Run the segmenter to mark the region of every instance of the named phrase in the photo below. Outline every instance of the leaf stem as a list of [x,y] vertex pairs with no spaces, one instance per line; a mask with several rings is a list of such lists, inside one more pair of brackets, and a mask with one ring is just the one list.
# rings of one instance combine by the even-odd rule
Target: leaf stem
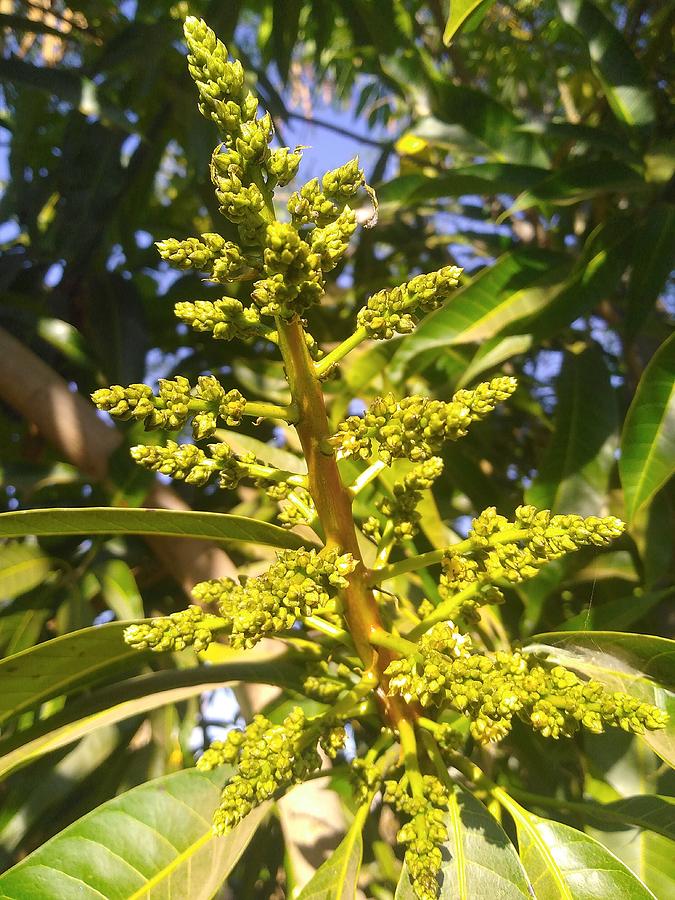
[[365,328],[359,327],[352,335],[323,357],[321,360],[314,364],[314,370],[317,377],[322,377],[329,372],[332,367],[340,361],[354,349],[367,339],[368,335]]
[[362,472],[349,487],[351,494],[355,497],[383,471],[388,466],[381,460],[377,460]]

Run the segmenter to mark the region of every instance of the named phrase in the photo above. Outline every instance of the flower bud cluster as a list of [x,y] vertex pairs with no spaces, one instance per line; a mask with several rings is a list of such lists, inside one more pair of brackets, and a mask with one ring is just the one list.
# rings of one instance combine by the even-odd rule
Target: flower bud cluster
[[188,50],[188,66],[189,72],[197,87],[200,99],[199,108],[203,116],[214,122],[226,135],[240,130],[243,124],[253,119],[257,110],[257,101],[253,95],[245,90],[243,69],[239,60],[229,61],[227,49],[216,37],[214,33],[204,22],[189,16],[184,23],[184,32]]
[[466,435],[472,422],[480,420],[515,391],[517,384],[515,378],[499,377],[479,385],[472,391],[463,390],[456,393],[449,403],[416,395],[397,400],[392,393],[373,401],[362,417],[352,416],[340,424],[333,441],[342,456],[358,456],[367,459],[374,454],[377,441],[377,455],[388,465],[394,458],[407,458],[414,462],[428,460],[438,452],[446,441],[455,440]]
[[280,789],[302,781],[322,764],[316,748],[317,730],[308,723],[302,709],[296,706],[280,725],[275,725],[261,715],[256,716],[241,737],[234,740],[230,737],[209,756],[208,749],[197,764],[207,770],[220,762],[237,762],[237,770],[224,787],[213,821],[215,833],[222,835],[227,834],[257,806],[269,799]]
[[390,691],[425,706],[450,707],[465,714],[470,720],[470,731],[475,740],[483,744],[500,740],[510,733],[514,715],[546,737],[571,737],[583,726],[596,733],[602,732],[606,726],[617,726],[627,731],[637,733],[664,727],[666,718],[660,710],[625,693],[608,691],[596,681],[583,682],[572,672],[559,665],[549,669],[541,665],[531,656],[517,651],[489,654],[476,651],[469,636],[460,633],[452,622],[437,625],[420,639],[417,654],[395,660],[387,668]]
[[271,151],[266,165],[270,180],[281,186],[287,185],[297,174],[302,157],[302,148],[298,147],[293,152],[289,148],[283,147]]
[[303,693],[317,700],[328,703],[336,700],[340,693],[348,688],[353,687],[354,675],[351,669],[343,663],[328,662],[325,658],[311,662],[306,668],[306,675],[303,682]]
[[320,254],[313,251],[310,245],[301,238],[296,228],[289,223],[274,222],[266,228],[263,272],[266,277],[256,282],[251,297],[265,315],[290,318],[321,300],[324,289]]
[[355,569],[355,562],[351,554],[341,554],[337,548],[320,550],[288,550],[279,552],[275,561],[263,575],[247,579],[239,584],[230,579],[217,579],[199,583],[193,589],[193,596],[202,603],[216,602],[221,616],[227,621],[230,632],[230,641],[233,647],[240,649],[250,648],[264,637],[291,628],[297,619],[326,611],[336,613],[338,592],[348,584],[347,577]]
[[249,467],[257,462],[254,454],[236,454],[228,444],[222,443],[207,445],[212,455],[208,456],[201,448],[191,444],[180,444],[168,439],[166,446],[138,445],[131,448],[130,454],[137,463],[145,468],[187,483],[201,486],[207,483],[214,475],[218,475],[220,488],[231,490],[236,488],[242,479],[249,475]]
[[177,318],[199,332],[212,332],[214,339],[221,340],[241,339],[245,340],[255,337],[266,336],[265,329],[261,323],[259,311],[255,307],[246,308],[236,298],[225,297],[215,301],[198,300],[194,302],[182,301],[175,304],[174,311]]
[[291,528],[297,525],[311,526],[317,514],[315,505],[310,493],[306,488],[290,484],[285,481],[269,484],[266,489],[267,496],[272,500],[277,502],[279,506],[277,517],[282,527]]
[[403,825],[397,835],[397,842],[406,846],[405,862],[415,895],[420,900],[437,900],[439,892],[438,876],[442,863],[441,846],[449,839],[445,821],[450,798],[447,790],[436,776],[424,775],[423,780],[424,789],[422,797],[413,797],[408,791],[407,778],[400,781],[386,780],[383,800],[396,808],[398,812],[410,817],[410,821]]
[[443,599],[450,599],[472,585],[481,585],[480,596],[467,598],[456,614],[469,618],[480,604],[501,602],[503,595],[491,582],[498,581],[518,583],[533,577],[549,562],[586,545],[601,547],[607,545],[622,534],[625,525],[614,516],[584,518],[577,515],[554,515],[548,510],[538,511],[534,506],[522,506],[517,509],[513,522],[498,514],[493,506],[485,510],[473,521],[468,537],[472,547],[461,556],[449,548],[445,556],[439,589]]
[[329,225],[337,220],[349,199],[355,196],[359,188],[365,186],[365,179],[363,171],[359,166],[358,156],[342,166],[326,173],[320,183],[318,178],[312,179],[298,191],[293,193],[288,202],[288,207],[293,223],[297,226],[313,224],[322,227]]
[[148,623],[129,625],[124,632],[124,640],[130,646],[137,650],[149,649],[156,651],[182,650],[191,645],[198,651],[205,650],[212,641],[212,633],[206,622],[205,612],[199,607],[192,605],[185,610],[162,617],[154,618]]
[[423,312],[430,312],[443,304],[458,283],[463,270],[456,266],[447,266],[435,272],[416,276],[410,281],[392,289],[384,289],[369,297],[366,304],[357,315],[357,324],[366,330],[370,338],[380,340],[392,338],[396,334],[407,334],[413,331],[417,323],[416,314]]
[[187,378],[177,376],[172,380],[160,378],[158,395],[154,396],[150,386],[133,384],[126,388],[119,385],[95,391],[91,397],[97,407],[123,420],[132,418],[143,422],[146,430],[156,430],[179,431],[186,425],[190,412],[194,412],[192,423],[194,439],[198,440],[210,437],[214,433],[219,418],[230,426],[238,425],[245,412],[246,401],[237,389],[226,392],[215,376],[199,376],[196,388],[192,389]]
[[214,233],[203,233],[200,238],[189,238],[182,241],[172,238],[157,242],[156,246],[162,259],[181,269],[195,269],[208,273],[211,280],[223,283],[235,280],[249,273],[252,268],[251,262],[243,253],[239,246]]
[[322,272],[332,271],[344,255],[348,247],[349,241],[356,228],[356,215],[347,205],[335,221],[321,228],[314,228],[310,234],[310,243],[313,252],[319,255]]
[[[375,501],[376,506],[388,521],[393,522],[395,540],[400,541],[412,538],[417,534],[420,517],[417,507],[422,498],[422,492],[430,488],[443,471],[443,461],[438,457],[433,457],[416,465],[401,479],[395,482],[392,489],[393,497],[381,497]],[[379,522],[371,516],[364,525],[364,532],[378,541],[381,537]]]

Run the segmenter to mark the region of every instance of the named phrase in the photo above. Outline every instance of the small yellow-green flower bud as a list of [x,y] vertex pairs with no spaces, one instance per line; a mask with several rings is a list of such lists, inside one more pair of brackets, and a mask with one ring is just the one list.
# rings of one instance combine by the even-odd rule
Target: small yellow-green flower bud
[[130,625],[125,629],[124,638],[126,643],[137,650],[150,649],[154,651],[182,650],[191,645],[198,651],[205,650],[212,641],[212,633],[205,623],[205,613],[197,606],[191,606],[185,610],[163,617],[154,618],[148,623]]
[[286,147],[276,149],[271,151],[266,163],[267,170],[272,179],[280,186],[286,186],[297,174],[302,157],[302,148],[297,148],[293,151]]

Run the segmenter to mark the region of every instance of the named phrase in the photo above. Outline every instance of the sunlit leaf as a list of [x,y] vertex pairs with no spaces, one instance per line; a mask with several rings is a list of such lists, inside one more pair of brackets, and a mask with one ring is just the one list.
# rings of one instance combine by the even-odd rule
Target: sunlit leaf
[[[473,30],[492,5],[495,0],[451,0],[449,14],[443,36],[443,40],[446,45],[450,44],[459,30],[466,24],[472,26],[467,30]],[[479,20],[474,23],[474,19]]]
[[[439,900],[474,900],[478,898],[495,896],[507,900],[520,900],[533,897],[530,884],[513,845],[499,824],[488,812],[481,802],[465,791],[457,791],[453,796],[450,809],[445,819],[449,837],[444,847]],[[396,893],[396,900],[414,900],[414,894],[405,864]]]
[[625,497],[626,517],[630,523],[643,505],[668,481],[675,471],[675,334],[671,336],[658,350],[645,370],[627,415],[621,441],[620,473]]
[[351,827],[338,847],[320,867],[298,895],[298,900],[351,900],[356,895],[357,883],[363,852],[362,831],[368,807],[359,811]]
[[112,799],[60,833],[0,877],[0,897],[10,900],[37,896],[44,900],[70,900],[76,898],[157,898],[184,897],[193,900],[209,900],[233,868],[266,813],[266,805],[256,809],[229,835],[223,838],[213,835],[210,817],[218,802],[225,770],[207,774],[191,769],[162,777]]
[[11,600],[29,591],[43,582],[51,570],[51,563],[49,557],[37,546],[24,543],[12,542],[0,547],[0,601]]
[[217,541],[249,542],[294,549],[304,546],[303,540],[294,534],[277,526],[248,518],[217,513],[152,509],[91,507],[79,509],[38,509],[4,513],[0,514],[0,537],[14,537],[27,535],[128,534],[144,534],[191,538],[206,538]]

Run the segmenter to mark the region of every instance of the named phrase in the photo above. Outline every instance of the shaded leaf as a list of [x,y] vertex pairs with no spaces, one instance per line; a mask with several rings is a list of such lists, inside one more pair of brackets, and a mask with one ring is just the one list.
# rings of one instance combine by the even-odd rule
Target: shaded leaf
[[664,730],[644,732],[644,739],[654,751],[673,767],[675,760],[675,642],[661,637],[605,631],[584,632],[578,631],[536,635],[529,649],[598,681],[610,690],[620,690],[658,707],[669,715],[669,722]]
[[608,102],[617,118],[630,126],[646,126],[652,124],[656,117],[654,105],[644,72],[640,64],[623,36],[591,0],[558,0],[558,7],[564,21],[578,31],[586,41],[593,71],[600,81]]
[[296,535],[277,526],[244,517],[217,513],[148,509],[91,507],[79,509],[41,509],[2,513],[0,517],[0,537],[14,537],[27,535],[130,534],[147,534],[191,538],[206,538],[216,541],[248,542],[293,549],[305,546],[305,542]]
[[33,709],[52,697],[83,689],[123,671],[127,673],[141,667],[148,659],[148,651],[136,651],[124,643],[122,635],[125,625],[115,622],[66,634],[23,651],[0,661],[0,677],[3,687],[0,697],[0,725],[27,710]]
[[[532,894],[528,880],[514,847],[501,827],[480,802],[467,792],[459,790],[453,794],[452,804],[445,821],[449,837],[444,847],[439,900],[473,900],[484,897],[498,897],[502,900],[520,900],[524,897],[531,898]],[[405,864],[396,892],[396,900],[414,900],[414,894]]]
[[674,589],[637,594],[625,595],[601,605],[592,605],[587,609],[565,621],[559,626],[560,631],[622,629],[628,628],[654,608],[673,594]]
[[495,337],[481,345],[467,368],[458,380],[456,385],[458,389],[466,386],[484,372],[494,368],[510,358],[527,352],[532,344],[532,335],[525,334],[502,337]]
[[468,194],[491,195],[502,193],[510,194],[519,193],[542,181],[549,173],[547,169],[531,166],[492,162],[459,167],[446,174],[432,176],[419,172],[400,175],[378,188],[378,199],[381,206],[388,203],[407,206],[415,203],[447,197],[456,197]]
[[231,650],[232,661],[221,664],[145,674],[99,690],[84,698],[68,704],[64,710],[0,743],[0,778],[6,777],[10,772],[105,725],[113,724],[162,706],[217,689],[230,682],[242,682],[300,688],[301,680],[295,667],[279,658],[265,661],[239,658],[241,654]]
[[0,602],[11,600],[27,592],[41,584],[49,573],[51,569],[50,559],[38,546],[16,542],[0,546]]
[[644,372],[628,412],[622,435],[619,467],[625,500],[625,516],[631,523],[636,514],[670,478],[675,470],[675,334],[671,336],[658,350]]
[[223,770],[208,775],[192,769],[168,775],[145,784],[107,802],[60,833],[0,877],[0,898],[11,900],[38,896],[44,900],[68,900],[76,898],[157,898],[188,897],[192,900],[209,900],[233,868],[266,813],[267,806],[257,808],[226,838],[213,835],[210,818],[217,805],[224,776]]
[[576,513],[582,515],[600,515],[605,513],[606,496],[609,474],[614,464],[614,453],[617,442],[616,431],[618,424],[616,392],[611,384],[610,375],[601,352],[596,348],[591,348],[578,355],[567,354],[557,386],[558,401],[550,442],[533,483],[526,492],[526,501],[540,508],[550,509],[557,513]]

